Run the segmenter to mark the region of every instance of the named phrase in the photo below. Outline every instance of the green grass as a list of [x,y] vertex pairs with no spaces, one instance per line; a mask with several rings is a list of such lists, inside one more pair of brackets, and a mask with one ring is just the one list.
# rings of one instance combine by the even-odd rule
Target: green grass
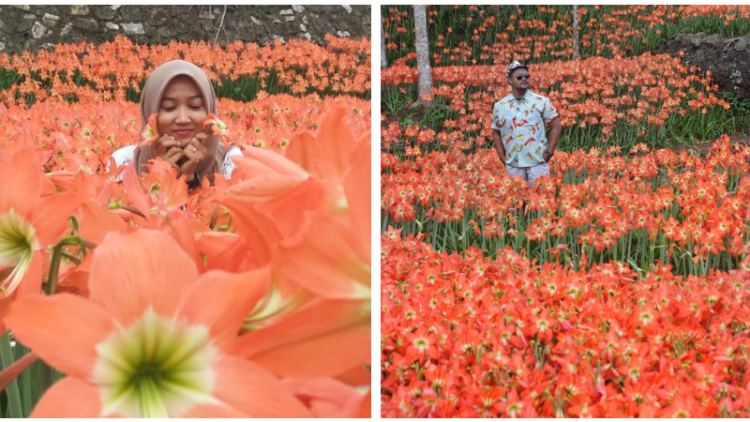
[[[257,97],[258,93],[262,90],[271,95],[284,94],[303,96],[316,93],[322,97],[342,95],[333,91],[330,87],[324,90],[317,90],[311,87],[302,93],[294,93],[291,87],[280,82],[276,72],[272,68],[265,79],[243,76],[234,81],[224,77],[220,82],[211,81],[218,98],[225,98],[243,102],[251,101]],[[27,79],[14,70],[0,68],[0,90],[15,90],[15,101],[31,107],[37,100],[35,94],[22,94],[14,86],[22,83]],[[73,83],[77,86],[88,86],[94,89],[98,88],[93,82],[83,78],[78,70],[71,77]],[[46,89],[48,94],[51,92],[52,84],[51,79],[44,79],[32,73],[31,78],[40,82],[42,88]],[[126,88],[126,100],[137,103],[140,101],[140,93],[131,88]],[[371,90],[363,93],[351,93],[345,94],[367,100],[371,99]],[[58,76],[61,81],[68,81],[69,75],[62,71]],[[70,103],[78,102],[78,97],[74,95],[64,98]],[[138,82],[141,90],[145,84],[145,80]],[[265,88],[262,87],[265,81]]]

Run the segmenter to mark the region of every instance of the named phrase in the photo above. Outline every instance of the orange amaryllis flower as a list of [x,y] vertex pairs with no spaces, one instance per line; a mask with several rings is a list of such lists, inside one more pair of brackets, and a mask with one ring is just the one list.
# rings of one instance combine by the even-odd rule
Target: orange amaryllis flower
[[267,293],[270,282],[270,272],[267,268],[250,272],[234,274],[213,270],[199,276],[196,265],[169,235],[159,231],[141,229],[129,234],[109,233],[96,250],[89,279],[90,300],[66,294],[26,297],[12,304],[6,322],[21,343],[28,346],[47,363],[69,375],[49,388],[31,415],[37,417],[99,417],[104,416],[149,417],[308,417],[311,413],[273,375],[258,365],[228,353],[245,317]]
[[216,135],[225,135],[227,131],[226,125],[223,121],[219,120],[217,116],[213,113],[209,113],[203,123],[204,129],[207,130],[209,125],[211,125],[211,134]]
[[149,145],[158,139],[160,135],[158,131],[157,119],[158,113],[153,113],[148,119],[148,123],[142,135],[142,141],[139,146],[144,146]]
[[31,148],[21,148],[0,160],[0,178],[3,182],[3,187],[0,191],[0,297],[8,297],[18,288],[31,293],[39,292],[41,286],[43,254],[47,247],[57,242],[68,226],[68,218],[76,209],[82,201],[81,196],[75,193],[61,193],[41,198],[43,173],[39,165],[41,156]]

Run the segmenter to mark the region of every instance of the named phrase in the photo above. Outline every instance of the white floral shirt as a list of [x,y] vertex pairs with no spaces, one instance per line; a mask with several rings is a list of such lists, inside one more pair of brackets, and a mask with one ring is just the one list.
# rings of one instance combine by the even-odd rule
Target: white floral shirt
[[521,99],[516,99],[512,93],[494,104],[492,119],[492,129],[500,131],[501,137],[506,154],[505,159],[505,164],[520,168],[536,166],[544,162],[543,154],[548,144],[544,125],[558,117],[558,113],[548,98],[528,90]]

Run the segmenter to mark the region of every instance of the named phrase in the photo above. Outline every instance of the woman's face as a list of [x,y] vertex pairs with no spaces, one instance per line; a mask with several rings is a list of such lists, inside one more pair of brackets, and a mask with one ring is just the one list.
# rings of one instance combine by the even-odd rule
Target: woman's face
[[208,113],[201,91],[193,80],[189,76],[181,75],[172,79],[167,86],[161,99],[157,121],[158,130],[160,134],[167,134],[186,144],[198,133],[202,130],[202,125]]

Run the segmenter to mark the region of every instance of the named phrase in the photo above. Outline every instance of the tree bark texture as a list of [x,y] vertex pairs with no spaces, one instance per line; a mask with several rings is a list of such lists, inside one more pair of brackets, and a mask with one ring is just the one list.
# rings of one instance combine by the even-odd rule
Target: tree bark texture
[[574,61],[579,59],[578,30],[579,21],[578,14],[578,6],[573,4],[573,59]]
[[428,39],[427,30],[426,7],[423,5],[414,5],[415,25],[415,35],[417,59],[417,68],[419,72],[418,85],[419,99],[417,100],[427,107],[433,106],[434,101],[423,101],[424,95],[431,95],[432,82]]

